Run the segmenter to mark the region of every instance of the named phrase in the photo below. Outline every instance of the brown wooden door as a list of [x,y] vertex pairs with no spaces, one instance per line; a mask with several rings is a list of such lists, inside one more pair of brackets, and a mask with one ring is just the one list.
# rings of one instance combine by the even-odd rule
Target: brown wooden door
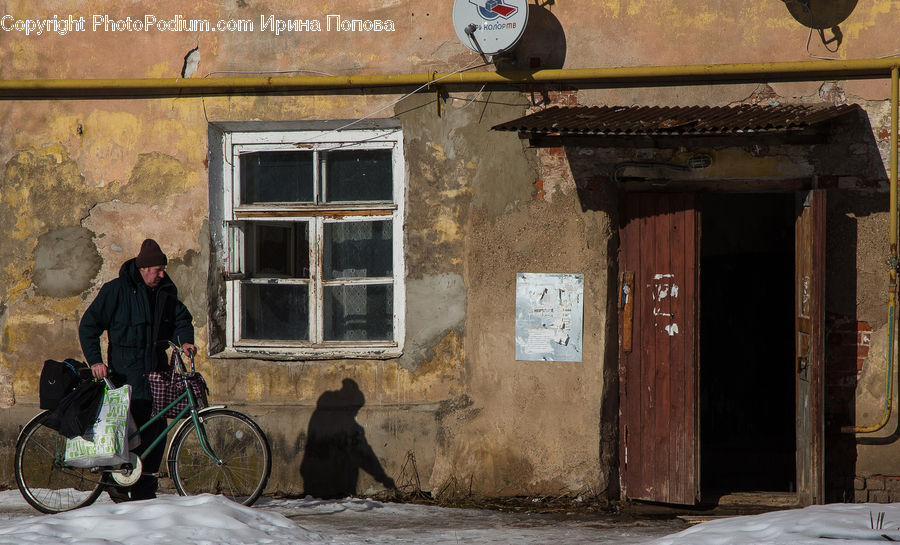
[[620,239],[620,394],[620,457],[623,492],[626,498],[678,504],[695,504],[699,499],[699,420],[697,349],[698,345],[699,199],[696,194],[635,193],[625,194]]
[[797,431],[797,486],[799,502],[804,505],[824,503],[824,443],[823,392],[824,357],[824,302],[826,190],[814,190],[798,194],[795,230],[795,275],[796,279],[795,302],[797,384],[796,409]]

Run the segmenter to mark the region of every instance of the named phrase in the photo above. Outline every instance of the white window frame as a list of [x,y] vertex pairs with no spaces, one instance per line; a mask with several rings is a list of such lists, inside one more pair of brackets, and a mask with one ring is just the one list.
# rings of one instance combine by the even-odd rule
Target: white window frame
[[[401,356],[405,334],[405,268],[404,231],[406,188],[406,172],[403,154],[402,132],[398,129],[379,129],[347,130],[230,131],[223,134],[223,213],[222,236],[226,275],[226,352],[280,355],[307,359],[342,358],[383,358]],[[347,204],[267,203],[248,205],[240,205],[240,155],[245,153],[279,151],[296,151],[325,152],[338,149],[366,150],[390,149],[392,153],[393,198],[391,203],[374,203],[364,202]],[[310,263],[311,281],[293,279],[277,280],[286,283],[303,283],[309,285],[310,315],[309,319],[310,337],[309,341],[268,341],[241,338],[241,287],[244,254],[242,228],[243,222],[279,222],[308,221],[311,256]],[[324,280],[320,269],[324,224],[333,222],[372,221],[378,217],[392,221],[392,277],[351,280]],[[324,299],[322,293],[324,286],[346,284],[388,284],[393,285],[393,341],[323,341]],[[315,180],[319,179],[319,160],[314,160]],[[319,184],[315,183],[315,194],[319,193]]]

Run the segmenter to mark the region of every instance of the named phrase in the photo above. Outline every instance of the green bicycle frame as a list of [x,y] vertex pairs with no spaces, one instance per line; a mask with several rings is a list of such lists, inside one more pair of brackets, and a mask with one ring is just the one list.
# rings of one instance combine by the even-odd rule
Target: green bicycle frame
[[129,436],[129,439],[133,438],[143,432],[153,423],[162,418],[171,409],[186,397],[188,400],[188,406],[181,410],[178,414],[144,451],[146,453],[157,447],[166,438],[168,434],[189,411],[191,416],[193,426],[197,434],[202,449],[216,464],[221,465],[223,462],[215,453],[210,445],[203,426],[199,419],[199,415],[196,409],[196,402],[191,389],[186,383],[186,388],[180,395]]

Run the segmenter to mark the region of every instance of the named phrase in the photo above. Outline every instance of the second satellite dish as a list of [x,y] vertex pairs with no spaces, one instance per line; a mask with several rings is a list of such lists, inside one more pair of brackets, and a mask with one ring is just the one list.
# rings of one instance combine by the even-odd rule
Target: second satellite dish
[[524,32],[528,17],[528,5],[526,0],[455,0],[453,8],[453,22],[454,28],[461,42],[471,49],[483,55],[495,55],[508,51],[514,47]]

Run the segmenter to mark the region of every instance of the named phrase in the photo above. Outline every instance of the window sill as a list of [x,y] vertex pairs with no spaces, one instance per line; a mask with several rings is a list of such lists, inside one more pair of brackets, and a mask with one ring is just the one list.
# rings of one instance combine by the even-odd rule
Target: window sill
[[383,360],[396,358],[402,356],[402,351],[399,347],[395,347],[359,349],[330,349],[318,351],[307,351],[295,349],[282,348],[236,347],[229,348],[215,354],[210,355],[210,359],[255,359],[271,361],[295,361],[355,359]]
[[269,204],[265,205],[244,205],[234,208],[233,213],[237,220],[281,218],[300,217],[316,217],[320,216],[333,217],[368,216],[391,216],[398,207],[393,203],[356,204],[336,205],[332,204],[320,205],[310,205],[282,204],[278,206]]

